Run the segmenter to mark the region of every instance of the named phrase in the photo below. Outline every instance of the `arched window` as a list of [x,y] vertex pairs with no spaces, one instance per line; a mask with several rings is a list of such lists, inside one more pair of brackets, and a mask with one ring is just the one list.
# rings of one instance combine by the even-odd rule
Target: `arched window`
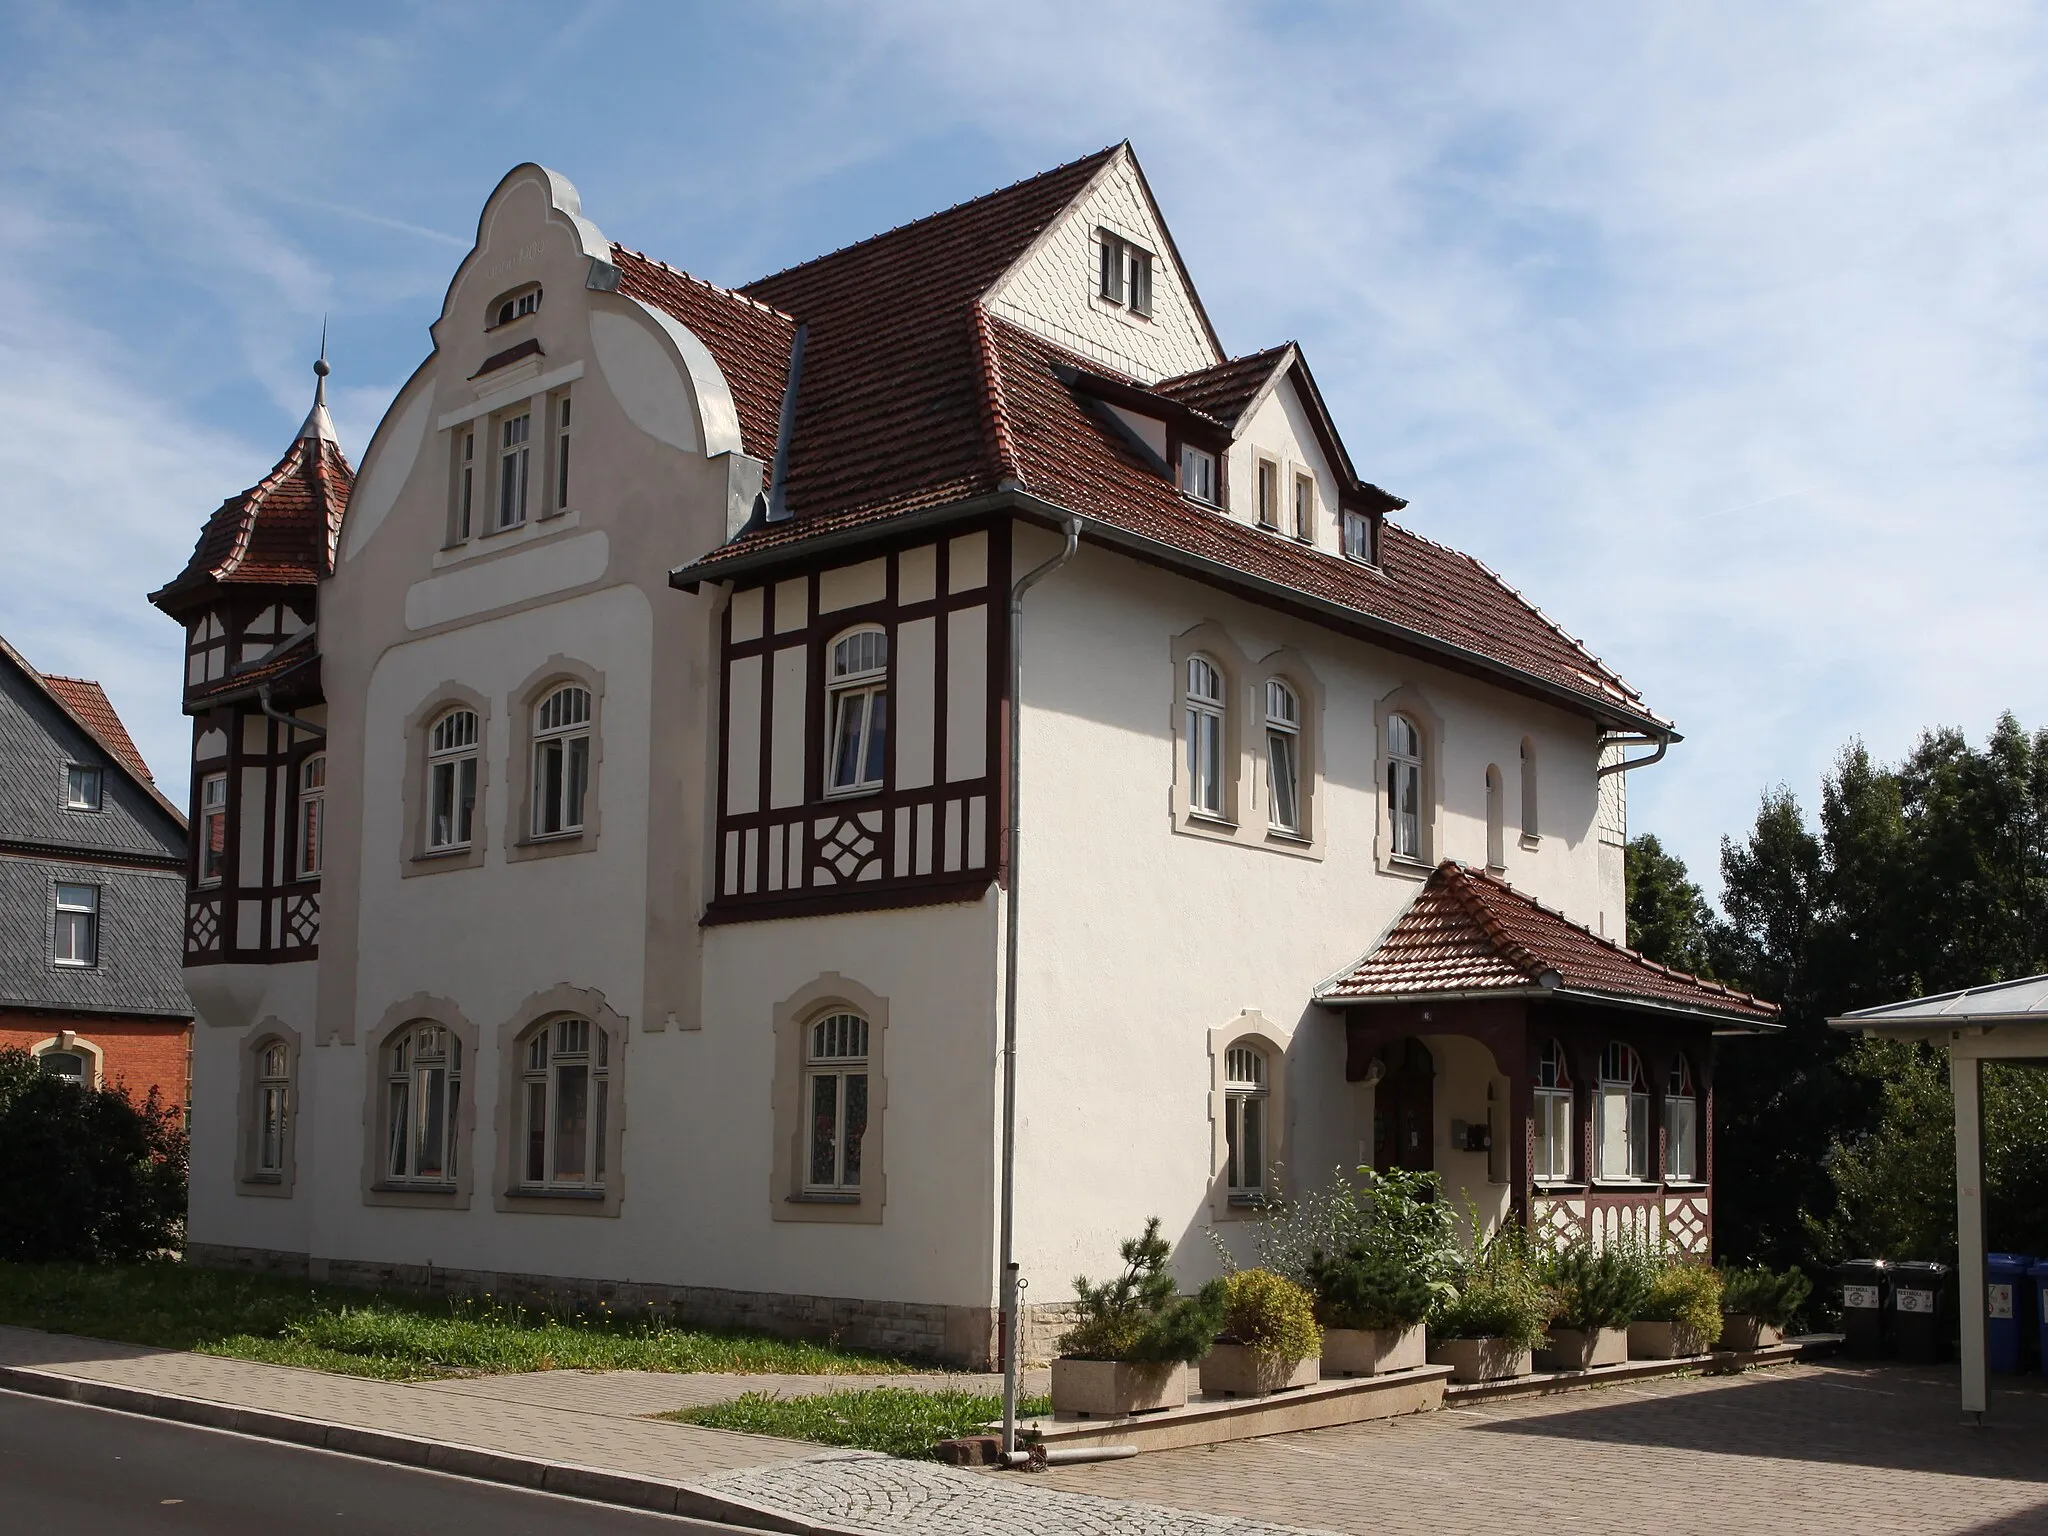
[[1274,830],[1290,834],[1300,834],[1301,714],[1299,698],[1286,682],[1273,678],[1266,683],[1266,720],[1269,778],[1269,824]]
[[392,1184],[440,1188],[455,1182],[459,1146],[455,1132],[461,1104],[462,1048],[460,1040],[443,1025],[423,1021],[400,1030],[385,1048],[385,1178]]
[[1647,1084],[1639,1057],[1628,1045],[1613,1041],[1602,1051],[1596,1108],[1595,1135],[1598,1177],[1606,1181],[1645,1182],[1649,1176],[1649,1100]]
[[91,1075],[86,1057],[80,1052],[55,1048],[41,1051],[37,1057],[37,1067],[42,1075],[83,1087],[91,1087]]
[[428,851],[440,851],[467,848],[472,841],[478,770],[479,722],[476,712],[466,708],[455,708],[439,716],[430,729],[428,763]]
[[888,714],[889,639],[881,628],[864,628],[840,636],[831,645],[827,683],[831,728],[827,774],[827,794],[862,793],[882,787],[885,775]]
[[1663,1112],[1665,1137],[1666,1179],[1679,1182],[1696,1182],[1699,1178],[1697,1098],[1688,1059],[1681,1053],[1675,1059],[1668,1077]]
[[489,328],[502,326],[536,312],[541,302],[542,290],[536,285],[503,296],[494,304]]
[[1486,858],[1489,868],[1498,870],[1505,867],[1504,850],[1504,794],[1503,777],[1498,765],[1489,764],[1485,773],[1486,807]]
[[1407,714],[1397,713],[1388,716],[1387,734],[1388,776],[1388,808],[1393,854],[1396,858],[1415,859],[1423,858],[1423,736],[1414,721]]
[[1264,1194],[1268,1161],[1267,1133],[1268,1076],[1266,1055],[1254,1045],[1240,1044],[1228,1047],[1225,1060],[1225,1127],[1227,1154],[1227,1186],[1232,1199],[1255,1200]]
[[1188,658],[1186,693],[1186,731],[1189,779],[1189,807],[1196,813],[1219,817],[1225,812],[1224,789],[1225,707],[1223,673],[1208,657],[1197,655]]
[[299,798],[297,872],[300,878],[317,878],[322,871],[325,774],[325,754],[319,753],[309,757],[302,763],[299,775]]
[[262,1045],[257,1055],[256,1076],[256,1144],[255,1171],[259,1176],[272,1177],[281,1175],[284,1168],[290,1097],[289,1048],[282,1040],[271,1040]]
[[1572,1166],[1572,1085],[1563,1049],[1555,1039],[1546,1040],[1537,1053],[1534,1087],[1534,1115],[1536,1123],[1534,1178],[1539,1182],[1570,1181]]
[[607,1033],[584,1018],[568,1017],[541,1024],[523,1039],[520,1115],[520,1183],[532,1189],[602,1190],[605,1179],[609,1101],[610,1053]]
[[869,1023],[857,1013],[833,1012],[813,1021],[807,1033],[804,1099],[808,1114],[805,1189],[823,1193],[858,1191],[861,1181],[863,1140],[867,1129],[869,1094]]
[[1521,834],[1524,839],[1532,841],[1538,838],[1540,829],[1537,762],[1536,749],[1532,739],[1525,737],[1520,745],[1521,787]]
[[556,687],[535,706],[532,796],[532,836],[539,838],[572,834],[583,830],[585,797],[589,776],[592,697],[589,689],[573,684]]

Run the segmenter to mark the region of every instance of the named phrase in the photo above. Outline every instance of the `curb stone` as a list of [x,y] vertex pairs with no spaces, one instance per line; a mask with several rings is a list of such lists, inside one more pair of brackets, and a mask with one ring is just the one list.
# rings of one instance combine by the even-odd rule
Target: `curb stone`
[[[505,1485],[620,1506],[713,1521],[791,1536],[872,1536],[872,1532],[820,1523],[698,1486],[613,1470],[543,1459],[147,1389],[93,1381],[26,1367],[0,1365],[0,1387],[18,1392]],[[817,1460],[845,1459],[844,1451]]]

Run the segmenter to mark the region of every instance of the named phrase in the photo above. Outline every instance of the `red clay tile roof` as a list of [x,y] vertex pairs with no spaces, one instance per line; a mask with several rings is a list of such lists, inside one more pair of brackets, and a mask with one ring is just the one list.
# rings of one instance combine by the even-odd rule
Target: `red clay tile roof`
[[997,474],[985,403],[988,384],[974,310],[980,297],[1123,148],[1114,147],[745,286],[742,291],[798,318],[807,332],[783,499],[798,520],[829,514],[903,511],[957,500],[991,486]]
[[265,683],[279,684],[289,677],[293,686],[286,693],[287,699],[318,702],[320,697],[320,654],[312,642],[308,641],[266,661],[232,669],[221,677],[206,683],[192,685],[186,689],[184,707],[187,714],[201,713],[213,702],[227,695],[243,695]]
[[310,434],[297,439],[263,481],[223,503],[205,523],[186,569],[149,599],[175,617],[204,601],[217,584],[312,585],[333,571],[335,544],[355,474],[336,443]]
[[138,778],[154,783],[152,773],[98,682],[49,674],[41,674],[47,687],[104,749]]
[[1659,964],[1591,932],[1487,874],[1447,861],[1435,870],[1421,892],[1368,955],[1317,990],[1317,1001],[1330,1005],[1470,993],[1556,991],[1712,1014],[1768,1025],[1780,1012],[1774,1004]]
[[797,324],[790,316],[759,301],[709,283],[615,244],[610,258],[621,274],[618,292],[662,309],[698,336],[718,364],[732,394],[746,454],[772,466],[789,359]]
[[1234,427],[1247,406],[1291,351],[1293,343],[1284,344],[1152,385],[1153,392],[1202,411]]

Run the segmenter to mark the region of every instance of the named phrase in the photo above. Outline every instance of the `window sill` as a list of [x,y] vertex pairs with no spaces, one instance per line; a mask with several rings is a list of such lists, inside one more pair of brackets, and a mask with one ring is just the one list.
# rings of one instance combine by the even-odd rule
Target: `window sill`
[[1266,1196],[1261,1192],[1233,1192],[1228,1195],[1227,1205],[1234,1209],[1259,1209],[1265,1207],[1268,1203]]
[[69,961],[58,959],[51,962],[55,969],[67,971],[93,971],[99,968],[96,962],[87,962]]
[[458,1186],[453,1183],[397,1183],[381,1181],[371,1184],[371,1191],[378,1194],[393,1195],[442,1196],[452,1197],[458,1194]]
[[509,1200],[531,1200],[585,1202],[602,1202],[606,1197],[606,1192],[600,1189],[580,1190],[526,1187],[515,1187],[505,1192],[505,1198]]
[[1663,1187],[1670,1190],[1691,1192],[1695,1191],[1704,1192],[1711,1187],[1707,1182],[1694,1179],[1667,1179]]
[[1585,1193],[1587,1185],[1571,1180],[1563,1180],[1549,1181],[1538,1179],[1533,1182],[1536,1192],[1541,1195],[1563,1195]]
[[1312,839],[1296,830],[1269,826],[1265,835],[1269,841],[1305,848],[1312,845]]
[[1596,1191],[1610,1191],[1636,1193],[1658,1192],[1663,1186],[1657,1182],[1629,1179],[1596,1179],[1592,1181],[1591,1188]]
[[470,855],[474,849],[474,844],[464,844],[443,848],[434,848],[428,849],[414,856],[413,863],[434,862]]
[[580,828],[551,833],[543,833],[533,834],[520,840],[515,846],[532,847],[553,846],[581,841],[585,836],[587,828]]
[[577,526],[580,521],[580,512],[574,509],[529,519],[501,528],[483,528],[466,540],[442,548],[432,556],[432,565],[436,570],[495,553]]
[[856,1206],[861,1203],[861,1195],[857,1193],[822,1191],[808,1191],[790,1195],[787,1202],[796,1204]]
[[283,1181],[283,1175],[277,1172],[251,1174],[245,1177],[242,1182],[247,1185],[267,1187],[275,1187],[281,1185]]
[[1191,810],[1186,815],[1186,821],[1195,826],[1222,831],[1236,832],[1239,826],[1237,822],[1222,816],[1207,812]]
[[884,785],[878,783],[827,789],[822,798],[828,801],[856,799],[877,796],[884,792]]

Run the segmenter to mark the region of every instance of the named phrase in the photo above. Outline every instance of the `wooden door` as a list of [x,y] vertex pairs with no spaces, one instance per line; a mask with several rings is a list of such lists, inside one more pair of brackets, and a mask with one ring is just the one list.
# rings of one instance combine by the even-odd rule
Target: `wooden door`
[[1373,1165],[1378,1170],[1431,1171],[1434,1165],[1433,1057],[1418,1039],[1411,1038],[1385,1046],[1379,1054],[1385,1070],[1375,1089],[1374,1142]]

